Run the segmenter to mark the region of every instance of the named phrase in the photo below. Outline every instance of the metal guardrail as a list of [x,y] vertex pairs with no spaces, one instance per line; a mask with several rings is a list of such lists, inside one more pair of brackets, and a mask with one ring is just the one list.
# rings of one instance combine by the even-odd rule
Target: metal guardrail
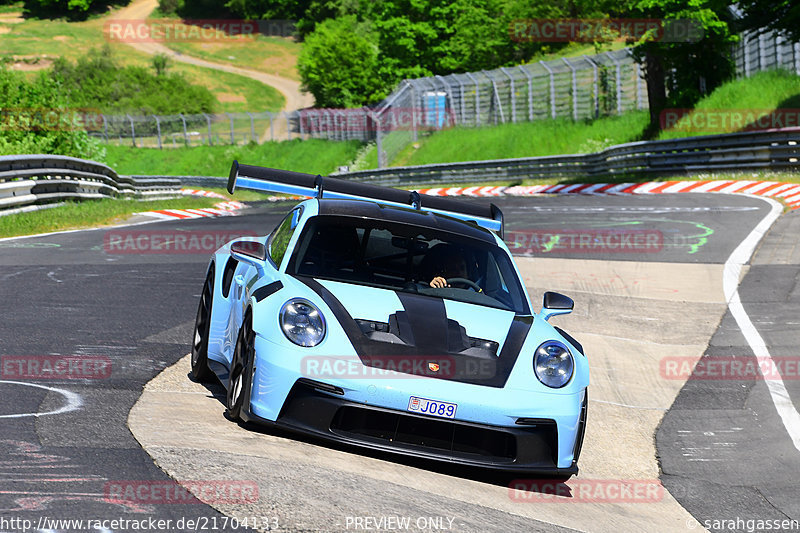
[[391,186],[429,184],[470,183],[549,178],[583,178],[602,175],[609,177],[631,175],[675,175],[722,171],[787,170],[800,169],[800,128],[780,130],[703,136],[660,141],[643,141],[617,145],[597,153],[449,163],[367,170],[337,174],[337,177]]
[[[780,130],[703,136],[660,141],[643,141],[614,146],[597,153],[451,163],[369,170],[335,174],[341,178],[390,186],[449,185],[453,184],[547,178],[569,178],[576,179],[602,176],[606,179],[636,175],[647,176],[692,174],[725,171],[800,170],[800,127]],[[62,156],[38,155],[0,156],[0,214],[6,214],[11,210],[28,209],[69,199],[86,199],[110,197],[133,197],[144,199],[176,195],[181,186],[223,186],[228,178],[203,176],[119,176],[113,169],[100,163]]]
[[131,177],[121,176],[108,166],[92,161],[57,155],[16,155],[14,156],[0,156],[0,214],[29,210],[42,206],[70,199],[89,199],[129,197],[144,199],[152,199],[177,195],[181,185],[180,180],[170,177]]

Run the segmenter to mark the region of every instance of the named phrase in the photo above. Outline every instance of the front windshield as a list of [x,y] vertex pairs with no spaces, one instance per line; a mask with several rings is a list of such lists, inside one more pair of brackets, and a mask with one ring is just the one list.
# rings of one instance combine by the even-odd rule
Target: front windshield
[[311,218],[305,227],[287,269],[287,273],[427,295],[509,310],[522,314],[529,314],[526,299],[510,259],[505,252],[494,244],[425,227],[354,217],[322,215]]

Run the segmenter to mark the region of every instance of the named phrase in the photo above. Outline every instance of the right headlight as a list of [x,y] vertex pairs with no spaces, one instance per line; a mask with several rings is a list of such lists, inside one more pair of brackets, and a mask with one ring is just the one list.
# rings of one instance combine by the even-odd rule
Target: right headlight
[[280,327],[285,335],[291,342],[304,347],[313,347],[320,343],[325,336],[326,328],[324,317],[317,307],[307,300],[299,298],[295,298],[286,302],[282,307],[279,316]]
[[533,363],[535,373],[538,379],[545,385],[552,388],[561,388],[569,382],[573,374],[574,368],[574,362],[572,354],[566,346],[558,341],[551,340],[543,343],[536,350]]

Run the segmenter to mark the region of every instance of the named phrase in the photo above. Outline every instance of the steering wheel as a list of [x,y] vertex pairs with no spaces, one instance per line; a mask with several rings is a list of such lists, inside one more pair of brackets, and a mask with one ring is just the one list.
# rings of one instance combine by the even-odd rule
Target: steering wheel
[[468,286],[472,288],[477,292],[482,292],[482,288],[476,283],[466,278],[457,277],[453,278],[446,279],[447,285],[459,284]]

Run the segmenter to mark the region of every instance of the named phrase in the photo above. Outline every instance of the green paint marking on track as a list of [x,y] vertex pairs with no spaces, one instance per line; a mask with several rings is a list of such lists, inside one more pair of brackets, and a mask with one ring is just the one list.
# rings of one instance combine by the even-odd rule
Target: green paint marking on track
[[701,246],[705,245],[708,241],[708,237],[713,234],[714,234],[714,230],[705,225],[701,223],[694,223],[697,228],[705,230],[706,231],[702,235],[698,235],[688,236],[691,238],[698,238],[698,244],[690,244],[690,249],[689,254],[693,254],[697,252]]
[[554,235],[549,241],[548,243],[543,244],[543,252],[546,253],[552,251],[552,250],[558,243],[560,239],[560,235]]

